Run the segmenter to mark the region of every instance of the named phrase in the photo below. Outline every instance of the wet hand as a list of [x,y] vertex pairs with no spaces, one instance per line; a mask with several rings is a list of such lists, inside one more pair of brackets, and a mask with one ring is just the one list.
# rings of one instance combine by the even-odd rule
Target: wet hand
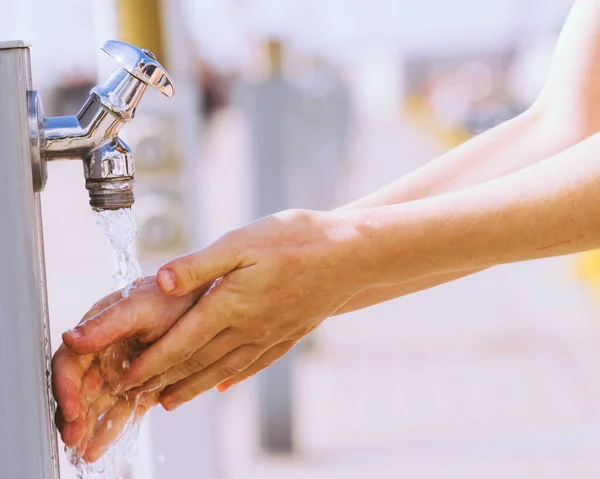
[[78,355],[69,350],[63,343],[56,353],[53,364],[54,374],[54,389],[57,402],[56,424],[67,447],[76,449],[77,454],[87,462],[95,462],[110,446],[117,438],[127,423],[142,415],[151,407],[157,404],[159,391],[154,391],[150,394],[142,395],[137,392],[117,396],[113,392],[120,375],[128,363],[136,357],[144,346],[134,340],[130,341],[125,340],[112,345],[97,354]]
[[169,297],[159,289],[154,278],[150,277],[137,282],[125,298],[120,290],[108,296],[91,309],[76,328],[63,335],[64,344],[57,350],[53,360],[53,388],[58,407],[56,421],[63,440],[68,447],[77,449],[78,454],[88,462],[95,462],[117,438],[119,434],[128,421],[143,414],[151,407],[157,404],[160,389],[153,384],[119,395],[115,393],[122,374],[146,346],[162,335],[199,299],[200,291],[181,297]]
[[341,218],[333,214],[302,211],[287,211],[267,218],[226,235],[202,251],[174,260],[160,270],[158,280],[164,292],[174,297],[184,296],[197,289],[212,285],[209,291],[161,338],[141,353],[123,377],[123,391],[138,386],[150,380],[166,383],[176,382],[161,393],[161,402],[166,409],[170,410],[215,386],[223,390],[260,371],[282,356],[295,344],[358,292],[363,286],[364,278],[355,274],[360,257],[353,249],[353,238],[359,234]]

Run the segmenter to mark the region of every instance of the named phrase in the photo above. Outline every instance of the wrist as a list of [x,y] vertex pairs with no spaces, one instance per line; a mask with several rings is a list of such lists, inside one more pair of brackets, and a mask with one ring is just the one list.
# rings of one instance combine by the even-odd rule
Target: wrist
[[396,284],[437,272],[436,265],[441,266],[437,253],[443,254],[443,248],[435,247],[436,237],[430,233],[433,219],[421,205],[427,201],[419,201],[404,204],[351,211],[335,211],[335,221],[339,237],[343,238],[342,248],[348,275],[356,279],[361,290],[379,286]]

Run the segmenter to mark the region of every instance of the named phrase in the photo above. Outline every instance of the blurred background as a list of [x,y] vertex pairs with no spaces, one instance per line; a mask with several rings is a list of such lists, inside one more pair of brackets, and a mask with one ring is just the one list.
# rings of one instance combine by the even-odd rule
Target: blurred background
[[[136,246],[145,274],[152,274],[164,261],[209,242],[230,229],[287,207],[328,209],[366,194],[527,108],[542,87],[556,38],[569,10],[570,0],[97,0],[23,0],[16,2],[0,1],[0,40],[25,40],[31,43],[34,86],[41,92],[47,116],[74,114],[98,79],[113,70],[113,63],[98,49],[105,39],[117,38],[152,50],[172,75],[177,93],[171,102],[154,93],[147,96],[124,136],[136,154],[137,202],[133,209],[141,233]],[[600,469],[600,324],[597,297],[600,269],[597,252],[585,255],[505,266],[451,284],[331,320],[271,369],[224,394],[208,393],[172,414],[156,409],[144,425],[137,460],[123,475],[131,479],[228,479],[313,478],[326,479],[596,478]],[[43,202],[53,347],[60,345],[60,333],[73,326],[96,300],[111,290],[114,256],[90,210],[80,164],[52,163]],[[76,477],[62,457],[62,478]]]

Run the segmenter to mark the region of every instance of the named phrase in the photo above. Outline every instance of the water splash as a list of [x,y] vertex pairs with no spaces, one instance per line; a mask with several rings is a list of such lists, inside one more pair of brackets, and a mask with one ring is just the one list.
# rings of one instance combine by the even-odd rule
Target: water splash
[[[96,221],[109,240],[116,254],[117,264],[117,269],[114,275],[114,290],[123,289],[122,296],[127,297],[131,289],[136,286],[136,280],[142,277],[142,272],[133,250],[133,245],[138,233],[137,227],[130,208],[117,210],[108,210],[95,212]],[[92,464],[86,463],[75,450],[66,449],[68,461],[77,468],[77,479],[126,479],[131,477],[130,466],[137,454],[137,444],[141,423],[141,417],[136,415],[137,402],[125,426],[115,442],[110,448],[99,460]],[[122,365],[124,369],[128,368],[129,364],[124,361]]]
[[127,479],[131,478],[132,474],[130,470],[132,464],[137,455],[137,445],[142,421],[138,418],[132,415],[117,440],[103,456],[93,464],[89,464],[80,457],[75,450],[66,448],[67,458],[72,465],[76,467],[76,479]]

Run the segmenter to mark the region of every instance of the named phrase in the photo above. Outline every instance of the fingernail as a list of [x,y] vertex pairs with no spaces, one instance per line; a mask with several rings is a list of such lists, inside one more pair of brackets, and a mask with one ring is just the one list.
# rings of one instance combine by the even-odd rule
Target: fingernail
[[176,289],[176,277],[173,271],[168,269],[164,269],[166,270],[161,270],[158,274],[158,279],[162,287],[165,292],[170,292]]
[[68,330],[67,333],[71,338],[77,340],[82,338],[84,336],[83,335],[82,331],[76,328],[70,330]]
[[223,383],[218,385],[217,384],[216,389],[217,391],[222,393],[225,392],[230,389],[232,385],[228,383]]
[[170,412],[171,412],[178,408],[181,404],[175,400],[171,401],[168,401],[163,404],[164,409]]

